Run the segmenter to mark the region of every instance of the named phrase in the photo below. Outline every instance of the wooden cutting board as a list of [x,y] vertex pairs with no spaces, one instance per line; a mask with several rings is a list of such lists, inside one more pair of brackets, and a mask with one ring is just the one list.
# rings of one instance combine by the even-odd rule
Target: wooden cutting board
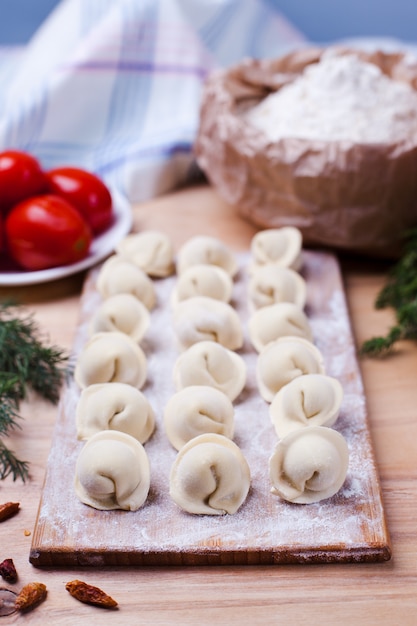
[[[314,342],[323,354],[327,373],[339,379],[344,387],[344,399],[340,416],[334,427],[346,438],[350,452],[349,472],[345,484],[337,495],[325,501],[309,505],[290,504],[271,494],[268,473],[268,459],[277,440],[269,418],[267,403],[260,397],[255,380],[256,354],[248,339],[246,325],[248,317],[246,299],[248,254],[239,255],[240,271],[235,283],[233,304],[241,317],[246,335],[241,353],[247,364],[248,374],[246,387],[235,403],[235,440],[244,452],[251,468],[252,484],[248,499],[235,515],[218,517],[189,515],[178,509],[169,496],[168,475],[176,454],[166,438],[162,424],[162,413],[167,400],[175,391],[172,381],[173,364],[178,354],[173,334],[169,305],[169,295],[176,277],[155,281],[159,301],[152,315],[150,329],[142,345],[148,357],[148,380],[142,391],[147,395],[156,413],[157,429],[145,446],[150,460],[152,477],[150,494],[144,507],[135,512],[94,510],[78,501],[73,488],[75,462],[83,444],[76,439],[74,414],[79,392],[74,382],[65,390],[60,404],[30,554],[30,561],[34,566],[170,565],[314,563],[384,561],[390,558],[391,551],[367,418],[366,402],[352,335],[338,261],[330,253],[305,251],[302,273],[307,281],[308,297],[306,311],[312,326]],[[88,322],[100,299],[95,289],[97,267],[87,277],[80,305],[80,320],[74,348],[75,357],[88,336]]]

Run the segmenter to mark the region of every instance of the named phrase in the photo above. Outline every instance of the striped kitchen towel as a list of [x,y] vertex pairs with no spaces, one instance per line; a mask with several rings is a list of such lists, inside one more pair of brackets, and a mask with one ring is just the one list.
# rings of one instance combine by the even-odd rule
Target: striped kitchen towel
[[29,151],[38,157],[45,169],[61,165],[74,165],[94,171],[110,184],[117,187],[132,202],[145,200],[175,188],[178,184],[186,182],[193,170],[192,146],[197,128],[202,85],[207,74],[215,68],[228,66],[246,57],[266,57],[277,56],[302,43],[305,39],[274,7],[273,0],[62,0],[25,48],[0,49],[0,149],[17,148]]

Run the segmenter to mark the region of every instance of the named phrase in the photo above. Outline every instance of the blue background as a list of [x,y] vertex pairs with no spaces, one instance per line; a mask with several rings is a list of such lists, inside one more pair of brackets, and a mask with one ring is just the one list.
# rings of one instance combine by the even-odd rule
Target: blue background
[[325,42],[337,39],[368,36],[396,38],[405,41],[415,42],[417,38],[417,0],[265,0],[271,4],[277,6],[284,15],[310,40],[314,42]]
[[[338,39],[367,36],[392,37],[414,43],[417,39],[417,0],[348,0],[344,2],[337,0],[264,0],[264,2],[275,5],[311,42],[326,42]],[[0,0],[0,44],[25,44],[52,9],[58,4],[58,0]]]
[[32,35],[54,7],[58,4],[58,0],[0,0],[0,44],[4,45],[23,44],[27,42]]

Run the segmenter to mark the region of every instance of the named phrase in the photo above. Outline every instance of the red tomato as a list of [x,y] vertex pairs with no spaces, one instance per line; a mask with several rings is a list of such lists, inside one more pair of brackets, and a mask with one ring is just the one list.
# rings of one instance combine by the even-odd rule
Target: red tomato
[[29,197],[43,193],[47,190],[47,181],[39,163],[36,158],[24,152],[15,150],[0,152],[0,211],[5,214],[12,206]]
[[6,218],[5,229],[8,250],[11,257],[22,267],[27,270],[40,270],[76,262],[87,256],[91,245],[92,235],[90,227],[77,210],[62,198],[52,195],[41,195],[24,201],[13,207]]
[[112,222],[113,218],[112,198],[107,186],[94,174],[79,168],[71,167],[61,167],[52,170],[46,173],[51,193],[59,195],[75,206],[91,226],[93,233],[97,234],[107,229]]

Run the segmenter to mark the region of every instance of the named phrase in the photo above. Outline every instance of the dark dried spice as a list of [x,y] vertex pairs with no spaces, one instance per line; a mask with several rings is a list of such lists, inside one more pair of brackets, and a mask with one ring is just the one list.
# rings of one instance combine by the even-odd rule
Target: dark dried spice
[[45,584],[38,582],[32,582],[24,586],[17,597],[15,603],[16,608],[21,611],[27,611],[31,610],[37,606],[45,600],[47,593],[47,589]]
[[91,585],[76,579],[66,584],[66,588],[70,595],[81,602],[105,608],[112,608],[116,607],[118,603],[111,597],[99,588]]
[[8,503],[1,504],[0,507],[0,522],[4,521],[9,518],[16,514],[18,512],[20,505],[20,503],[16,502],[6,502]]
[[13,560],[9,558],[3,561],[0,565],[0,574],[5,581],[9,583],[15,583],[18,578],[17,572]]

